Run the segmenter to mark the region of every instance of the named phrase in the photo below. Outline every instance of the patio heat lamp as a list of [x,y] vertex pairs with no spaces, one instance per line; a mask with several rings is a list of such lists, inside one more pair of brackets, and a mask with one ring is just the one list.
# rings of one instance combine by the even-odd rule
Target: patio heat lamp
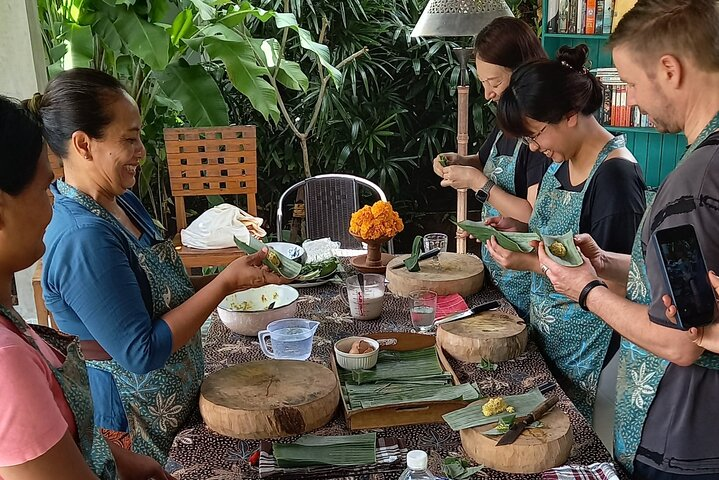
[[[421,16],[411,34],[412,37],[473,37],[495,18],[513,15],[504,0],[429,0]],[[454,53],[460,64],[460,77],[457,89],[458,101],[457,150],[459,155],[467,155],[468,137],[468,110],[469,90],[467,74],[467,67],[473,48],[453,48]],[[465,188],[457,191],[457,222],[467,219],[467,193]],[[456,253],[466,253],[466,238],[457,238]]]

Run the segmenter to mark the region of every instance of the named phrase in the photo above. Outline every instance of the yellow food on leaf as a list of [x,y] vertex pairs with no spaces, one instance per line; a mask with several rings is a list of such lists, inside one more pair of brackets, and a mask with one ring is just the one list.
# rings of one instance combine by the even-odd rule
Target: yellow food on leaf
[[566,257],[567,251],[565,245],[558,241],[554,241],[549,247],[550,252],[556,256],[562,258]]
[[502,397],[493,397],[488,400],[482,407],[482,411],[483,415],[488,417],[502,413],[507,409],[508,405]]
[[510,405],[506,407],[506,412],[509,413],[515,413],[515,407],[514,407]]
[[271,263],[277,267],[281,266],[281,260],[277,254],[273,249],[269,249],[268,251],[267,258]]

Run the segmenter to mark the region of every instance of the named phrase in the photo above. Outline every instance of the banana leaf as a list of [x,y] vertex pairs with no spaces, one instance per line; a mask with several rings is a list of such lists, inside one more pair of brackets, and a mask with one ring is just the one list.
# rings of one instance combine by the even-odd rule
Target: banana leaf
[[[573,240],[574,233],[570,231],[558,236],[550,235],[542,235],[532,232],[502,232],[495,229],[480,222],[468,221],[463,221],[456,224],[476,238],[482,241],[486,241],[493,236],[502,247],[515,252],[528,253],[534,250],[530,242],[542,240],[545,246],[545,253],[556,262],[564,266],[572,267],[581,265],[583,262],[582,258]],[[551,251],[552,245],[558,242],[562,245],[564,255],[563,258]]]
[[[507,412],[502,412],[498,414],[490,416],[484,416],[482,409],[483,404],[490,399],[488,398],[470,404],[466,407],[448,413],[442,416],[452,430],[456,431],[497,422],[503,417],[507,416]],[[514,414],[518,417],[527,415],[545,400],[543,395],[538,389],[534,389],[524,394],[504,397],[505,402],[515,409]]]
[[[582,265],[583,261],[582,257],[573,240],[574,235],[571,231],[562,235],[556,236],[546,235],[542,235],[542,240],[544,243],[545,249],[545,253],[556,262],[561,265],[570,267]],[[556,250],[555,243],[557,243],[563,247],[562,256],[557,255],[552,250]]]
[[[250,237],[249,244],[244,243],[235,237],[235,242],[239,249],[248,254],[253,254],[259,251],[263,248],[267,247],[270,253],[262,262],[271,270],[285,278],[292,279],[297,278],[302,269],[302,265],[288,258],[270,247],[268,247],[254,237]],[[271,256],[274,254],[280,263],[277,265],[271,261]]]
[[476,238],[484,242],[494,236],[501,247],[515,252],[526,253],[533,251],[534,248],[530,245],[530,242],[540,240],[540,236],[534,233],[516,232],[502,232],[481,222],[466,220],[455,224]]
[[369,434],[342,436],[331,436],[325,437],[310,435],[301,436],[296,442],[290,444],[278,443],[273,443],[273,453],[279,466],[283,468],[303,467],[317,465],[351,466],[372,464],[376,462],[376,433],[367,433]]
[[413,272],[420,271],[419,263],[419,257],[421,253],[422,245],[422,236],[415,236],[413,243],[412,249],[412,253],[410,257],[404,260],[404,264],[408,271]]

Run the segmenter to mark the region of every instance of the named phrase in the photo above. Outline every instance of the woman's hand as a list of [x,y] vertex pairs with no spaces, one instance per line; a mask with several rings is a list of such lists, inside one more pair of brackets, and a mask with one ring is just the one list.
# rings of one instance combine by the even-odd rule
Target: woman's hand
[[254,254],[241,257],[235,260],[224,270],[217,276],[223,278],[228,284],[231,291],[237,291],[262,286],[268,284],[276,284],[289,283],[289,280],[273,272],[261,262],[266,258],[268,251],[267,247]]
[[160,464],[150,457],[132,452],[107,441],[116,463],[118,478],[120,480],[177,480],[173,476],[166,472]]
[[583,253],[580,248],[580,254],[583,259],[582,265],[575,267],[567,267],[560,265],[546,255],[543,242],[539,242],[536,248],[541,271],[545,274],[552,283],[555,291],[564,295],[577,302],[580,294],[584,287],[590,282],[598,278],[595,268],[590,261]]
[[[715,317],[713,323],[705,327],[692,327],[686,332],[692,342],[698,346],[719,354],[719,323]],[[676,315],[677,311],[672,302],[671,296],[663,294],[662,299],[666,309],[665,315],[670,322],[676,324]],[[719,278],[712,270],[708,274],[709,280],[715,291],[715,296],[719,296]]]
[[528,225],[520,221],[510,217],[495,216],[493,217],[489,217],[485,220],[485,224],[494,228],[499,231],[506,232],[528,232]]
[[471,189],[476,190],[486,183],[486,177],[482,171],[470,166],[464,166],[454,165],[443,168],[441,186],[446,187],[448,186],[457,189]]
[[[447,153],[441,153],[436,156],[433,160],[433,169],[436,175],[443,178],[443,171],[446,166],[459,164],[458,163],[459,154],[452,152]],[[444,158],[446,165],[442,165],[442,158]]]
[[537,257],[535,253],[526,253],[514,252],[503,247],[499,244],[493,235],[486,243],[487,250],[497,263],[505,269],[524,271],[534,271],[537,263]]

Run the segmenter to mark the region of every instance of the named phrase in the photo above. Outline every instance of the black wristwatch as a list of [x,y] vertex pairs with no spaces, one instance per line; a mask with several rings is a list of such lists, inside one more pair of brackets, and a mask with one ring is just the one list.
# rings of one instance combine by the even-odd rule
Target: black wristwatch
[[475,197],[480,203],[484,203],[489,199],[490,190],[496,185],[491,179],[487,179],[486,183],[475,193]]

